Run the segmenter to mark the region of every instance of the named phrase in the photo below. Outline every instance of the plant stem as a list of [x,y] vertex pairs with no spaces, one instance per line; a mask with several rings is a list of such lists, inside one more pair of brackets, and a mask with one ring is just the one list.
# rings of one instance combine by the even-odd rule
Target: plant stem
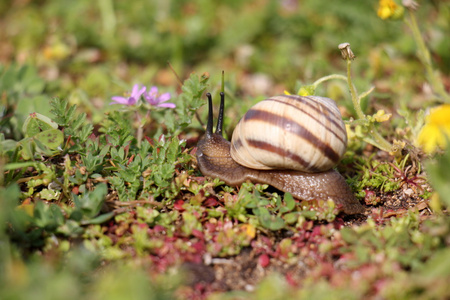
[[358,118],[361,119],[365,119],[366,117],[361,108],[360,103],[360,102],[356,88],[352,83],[351,78],[351,59],[347,57],[347,78],[346,78],[351,95],[354,108]]
[[418,56],[421,61],[424,65],[427,73],[428,80],[436,93],[441,97],[444,102],[450,103],[450,95],[446,92],[442,82],[438,76],[436,76],[432,66],[431,57],[428,49],[424,41],[417,24],[417,21],[413,12],[414,11],[409,10],[409,17],[410,21],[407,23],[412,31],[413,37],[418,47]]
[[[348,79],[346,76],[339,74],[330,74],[332,75],[325,76],[321,78],[320,78],[313,83],[314,89],[316,89],[318,85],[326,81],[334,79],[338,79],[349,82],[348,81]],[[356,91],[356,89],[354,85],[350,82],[352,85],[353,90]],[[364,94],[365,96],[372,91],[370,90]],[[363,96],[360,96],[360,98],[363,98]],[[353,97],[352,98],[353,100]],[[359,101],[358,102],[359,104]]]
[[[347,78],[346,78],[351,95],[354,108],[358,118],[363,120],[366,119],[366,116],[362,110],[360,104],[360,98],[356,89],[351,80],[351,59],[347,57]],[[390,152],[393,146],[386,140],[382,136],[377,130],[374,124],[372,122],[368,127],[370,136],[373,138],[372,144],[384,151]]]
[[[351,94],[352,101],[358,120],[354,121],[355,122],[362,121],[367,122],[367,117],[361,109],[360,100],[369,94],[373,89],[373,87],[368,91],[359,96],[356,88],[352,82],[351,77],[351,64],[352,58],[350,57],[346,57],[347,65],[347,77],[339,74],[334,74],[323,77],[314,82],[313,85],[314,89],[323,82],[333,79],[338,79],[342,80],[347,81],[348,87]],[[372,144],[382,150],[388,152],[392,151],[392,146],[377,130],[374,123],[370,122],[367,126],[366,124],[370,137],[363,139],[367,142]]]
[[320,84],[323,82],[334,79],[340,79],[345,81],[348,79],[344,76],[339,74],[334,74],[330,75],[320,78],[313,83],[314,88],[315,88]]
[[374,140],[375,141],[374,145],[380,149],[387,152],[391,152],[392,150],[392,145],[385,139],[383,137],[377,130],[374,124],[373,123],[369,125],[369,132],[371,136]]
[[143,129],[144,125],[142,121],[138,111],[136,111],[136,119],[138,120],[138,124],[137,135],[137,144],[138,148],[140,148],[143,136]]

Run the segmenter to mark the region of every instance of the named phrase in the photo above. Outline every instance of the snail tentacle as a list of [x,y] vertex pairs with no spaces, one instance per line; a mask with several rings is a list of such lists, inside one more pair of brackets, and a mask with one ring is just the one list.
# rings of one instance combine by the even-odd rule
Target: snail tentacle
[[219,111],[217,124],[216,131],[215,133],[220,135],[221,137],[222,135],[223,122],[224,114],[224,92],[221,92],[220,95],[221,99]]
[[206,131],[206,136],[211,136],[213,133],[213,110],[212,101],[212,97],[210,93],[208,93],[206,94],[208,101],[208,109],[209,109],[208,113],[208,117]]

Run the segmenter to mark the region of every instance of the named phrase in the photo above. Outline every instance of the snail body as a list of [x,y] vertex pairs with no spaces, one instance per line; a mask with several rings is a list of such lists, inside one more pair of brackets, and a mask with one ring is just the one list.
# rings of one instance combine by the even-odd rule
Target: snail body
[[347,138],[344,124],[339,111],[334,101],[328,98],[313,96],[306,97],[290,95],[276,96],[260,102],[250,109],[239,122],[234,131],[231,143],[223,138],[222,131],[224,96],[221,92],[221,103],[216,131],[212,132],[213,123],[212,100],[208,92],[209,111],[206,135],[198,142],[197,160],[200,171],[206,176],[217,177],[230,186],[239,186],[245,181],[268,184],[282,191],[291,193],[294,197],[302,200],[331,199],[337,204],[341,211],[347,214],[362,213],[364,209],[354,195],[342,176],[336,171],[332,169],[339,161],[346,149]]

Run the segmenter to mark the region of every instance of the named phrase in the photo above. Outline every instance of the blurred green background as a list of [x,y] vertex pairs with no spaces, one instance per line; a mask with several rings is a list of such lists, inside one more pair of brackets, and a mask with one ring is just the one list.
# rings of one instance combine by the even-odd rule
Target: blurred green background
[[[330,73],[344,70],[336,47],[343,42],[349,42],[359,61],[355,65],[357,77],[364,76],[366,82],[393,76],[411,78],[411,72],[420,72],[421,66],[401,63],[403,59],[414,56],[416,50],[412,36],[405,34],[405,24],[400,21],[384,21],[376,16],[378,1],[274,0],[235,1],[181,0],[142,1],[82,0],[76,1],[52,0],[44,1],[11,0],[0,3],[1,28],[0,35],[0,63],[9,64],[14,61],[36,65],[43,77],[54,81],[58,96],[64,97],[76,87],[85,91],[90,99],[97,97],[107,98],[123,88],[115,88],[110,81],[149,81],[162,85],[174,86],[175,78],[168,70],[167,61],[171,62],[178,74],[183,78],[192,71],[200,73],[207,71],[215,78],[219,78],[221,70],[226,70],[237,82],[238,87],[244,84],[244,92],[264,93],[279,92],[286,88],[293,90],[296,80],[311,81]],[[434,57],[438,58],[439,68],[448,75],[450,67],[450,41],[448,37],[450,15],[448,1],[424,1],[418,13],[419,20],[424,20],[421,25]],[[243,80],[246,74],[263,74],[262,86],[267,81],[268,88],[260,87],[253,91]]]

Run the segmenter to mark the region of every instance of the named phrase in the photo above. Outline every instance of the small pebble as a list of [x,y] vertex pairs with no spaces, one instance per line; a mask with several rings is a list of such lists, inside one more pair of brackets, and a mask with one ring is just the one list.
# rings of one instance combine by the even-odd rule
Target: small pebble
[[408,196],[410,196],[415,192],[410,188],[409,188],[405,190],[404,193],[405,194]]

